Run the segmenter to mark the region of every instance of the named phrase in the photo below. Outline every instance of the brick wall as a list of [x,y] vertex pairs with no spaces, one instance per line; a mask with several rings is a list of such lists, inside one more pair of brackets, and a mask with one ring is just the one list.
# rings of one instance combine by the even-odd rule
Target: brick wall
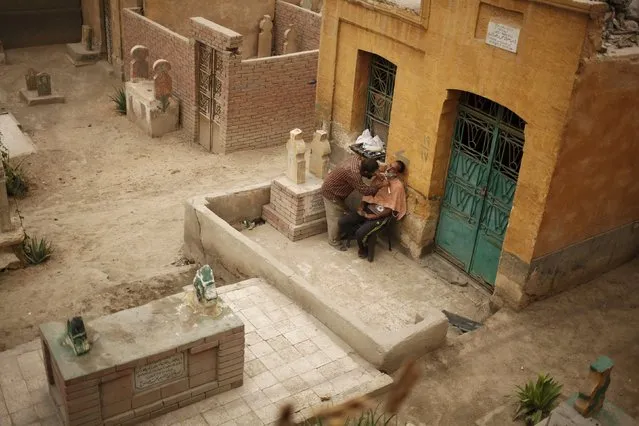
[[310,142],[315,128],[315,83],[317,68],[318,50],[287,55],[231,62],[228,74],[229,78],[228,107],[227,111],[225,153],[285,144],[292,129],[299,128],[303,130],[305,140]]
[[290,25],[294,26],[298,33],[298,45],[299,51],[305,51],[319,49],[319,45],[321,24],[321,15],[298,6],[281,0],[277,0],[275,10],[273,33],[274,37],[274,50],[276,55],[282,54],[284,39],[284,33]]
[[[115,425],[120,424],[135,424],[241,386],[243,381],[245,333],[242,326],[165,352],[106,369],[102,371],[74,379],[65,381],[57,365],[52,358],[48,344],[43,341],[43,354],[47,375],[54,401],[65,424],[72,426],[91,424]],[[185,374],[172,382],[136,391],[134,378],[136,369],[176,356],[181,357],[186,367]]]
[[180,120],[183,127],[186,131],[186,137],[190,142],[197,137],[196,120],[196,105],[195,50],[189,39],[174,32],[160,25],[137,13],[136,9],[124,9],[121,16],[122,20],[122,30],[125,76],[129,77],[129,64],[131,60],[130,52],[132,47],[139,44],[149,48],[149,68],[158,59],[167,59],[171,65],[170,73],[173,80],[173,94],[181,100],[180,111]]

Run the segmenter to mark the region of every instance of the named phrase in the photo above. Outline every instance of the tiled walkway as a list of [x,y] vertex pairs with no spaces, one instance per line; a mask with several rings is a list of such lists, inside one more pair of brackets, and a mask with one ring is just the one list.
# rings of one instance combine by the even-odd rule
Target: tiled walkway
[[318,235],[295,242],[291,241],[270,225],[266,224],[242,233],[266,249],[279,260],[302,276],[311,284],[323,290],[334,302],[351,311],[357,313],[362,321],[384,331],[395,331],[415,323],[416,315],[421,315],[426,307],[449,311],[476,320],[489,296],[471,286],[459,287],[442,280],[434,273],[414,262],[394,248],[390,253],[385,245],[377,245],[374,263],[357,257],[357,244],[354,240],[349,251],[342,252],[330,247],[326,242],[326,234]]
[[[347,397],[379,390],[391,383],[391,378],[377,371],[313,318],[307,314],[271,286],[258,279],[254,279],[220,289],[221,296],[238,314],[245,324],[246,340],[244,383],[242,387],[205,400],[151,420],[152,425],[269,425],[276,419],[279,406],[288,400],[294,404],[299,419],[309,417],[312,413],[311,407],[321,405],[324,397],[332,397],[328,403],[342,400]],[[39,341],[34,341],[0,354],[0,425],[61,425],[49,398]]]

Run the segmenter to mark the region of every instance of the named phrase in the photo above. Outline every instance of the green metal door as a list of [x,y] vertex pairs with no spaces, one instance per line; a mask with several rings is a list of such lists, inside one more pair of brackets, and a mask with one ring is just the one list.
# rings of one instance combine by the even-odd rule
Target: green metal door
[[502,246],[513,201],[523,151],[525,122],[510,110],[480,96],[464,92],[460,97],[457,119],[455,125],[445,193],[442,205],[436,237],[436,245],[469,274],[489,284],[494,286]]

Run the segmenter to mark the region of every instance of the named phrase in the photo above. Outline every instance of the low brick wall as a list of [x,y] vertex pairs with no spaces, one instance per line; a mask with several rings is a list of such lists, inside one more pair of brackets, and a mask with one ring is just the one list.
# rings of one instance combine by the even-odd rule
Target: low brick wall
[[298,47],[300,51],[305,51],[319,49],[321,25],[321,16],[320,14],[281,0],[276,1],[273,31],[274,41],[274,51],[276,55],[281,55],[283,51],[284,37],[284,33],[292,24],[298,32]]
[[[78,357],[74,356],[70,347],[61,344],[60,339],[64,335],[65,325],[61,323],[49,323],[41,326],[44,362],[51,394],[66,425],[102,424],[106,425],[135,424],[243,385],[244,351],[244,324],[228,310],[220,319],[197,314],[197,330],[192,329],[191,318],[184,319],[182,314],[175,318],[175,311],[184,302],[183,293],[152,302],[147,305],[100,318],[87,325],[89,337],[93,333],[100,336],[89,353]],[[167,317],[174,318],[168,325]]]
[[285,144],[291,130],[300,127],[309,138],[315,129],[315,82],[317,70],[318,50],[287,55],[231,62],[229,72],[229,85],[225,153]]
[[181,101],[180,112],[180,121],[186,132],[188,139],[192,141],[196,136],[196,83],[195,50],[189,39],[174,32],[137,13],[137,9],[123,9],[121,14],[122,20],[122,31],[124,55],[124,71],[127,81],[129,78],[131,57],[130,52],[132,47],[136,45],[143,45],[149,48],[149,67],[151,72],[153,63],[158,59],[167,59],[171,65],[170,74],[173,80],[173,93]]

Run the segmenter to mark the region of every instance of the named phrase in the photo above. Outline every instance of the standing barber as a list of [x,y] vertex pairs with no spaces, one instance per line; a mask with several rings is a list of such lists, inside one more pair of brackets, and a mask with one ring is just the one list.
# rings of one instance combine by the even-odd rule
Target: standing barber
[[328,241],[331,246],[336,247],[340,247],[340,234],[338,222],[345,213],[347,209],[345,200],[355,189],[363,195],[373,195],[382,187],[388,185],[388,181],[377,185],[367,185],[362,181],[362,177],[372,178],[379,168],[377,161],[373,159],[361,159],[357,156],[352,156],[351,158],[343,162],[328,174],[324,180],[321,190],[324,201],[328,232]]

